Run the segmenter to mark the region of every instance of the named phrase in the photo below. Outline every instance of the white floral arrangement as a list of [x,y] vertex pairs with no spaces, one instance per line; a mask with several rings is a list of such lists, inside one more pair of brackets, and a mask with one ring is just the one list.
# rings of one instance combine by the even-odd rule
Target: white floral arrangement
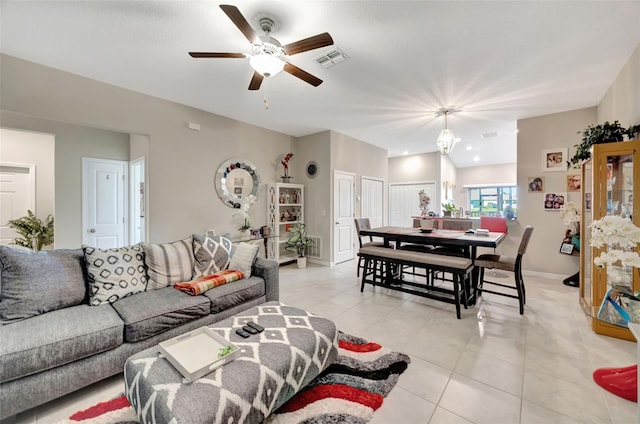
[[234,214],[234,216],[240,216],[242,220],[241,226],[237,229],[241,231],[251,229],[251,225],[249,221],[249,210],[251,206],[257,199],[256,195],[250,194],[242,199],[241,204],[242,204],[241,208],[241,212]]
[[[634,225],[630,219],[619,216],[608,215],[598,220],[594,221],[590,226],[591,230],[591,236],[590,245],[599,248],[607,247],[607,250],[601,252],[599,256],[594,259],[594,265],[601,267],[614,264],[618,262],[623,266],[630,266],[640,268],[640,256],[637,250],[640,246],[640,228]],[[636,248],[636,251],[631,251],[632,248]]]
[[564,208],[561,212],[560,216],[563,221],[564,225],[572,228],[575,224],[580,222],[580,212],[577,207],[577,205],[573,202],[567,202]]

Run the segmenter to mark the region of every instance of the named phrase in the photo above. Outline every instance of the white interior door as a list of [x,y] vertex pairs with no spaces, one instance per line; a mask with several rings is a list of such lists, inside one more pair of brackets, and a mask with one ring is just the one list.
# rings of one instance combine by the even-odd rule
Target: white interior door
[[127,209],[126,184],[128,163],[124,161],[83,158],[83,243],[94,247],[105,248],[121,247],[127,245],[127,218],[125,213]]
[[26,215],[28,209],[36,213],[35,206],[35,165],[9,164],[0,164],[0,245],[11,245],[18,234],[8,226],[8,221],[19,218]]
[[361,184],[361,218],[369,218],[370,222],[372,228],[381,227],[383,224],[383,180],[375,179],[366,177],[362,177]]
[[411,227],[413,223],[412,216],[418,216],[420,212],[419,203],[419,194],[420,190],[424,190],[431,200],[429,210],[438,212],[439,208],[436,204],[436,191],[435,182],[428,182],[426,183],[400,184],[391,184],[389,190],[389,226]]
[[334,171],[334,263],[337,264],[354,258],[354,208],[355,186],[355,175],[338,171]]

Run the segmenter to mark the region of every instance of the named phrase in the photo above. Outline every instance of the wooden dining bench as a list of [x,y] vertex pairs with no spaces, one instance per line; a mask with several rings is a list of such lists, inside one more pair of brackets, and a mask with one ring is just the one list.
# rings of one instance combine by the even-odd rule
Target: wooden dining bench
[[[364,269],[362,276],[361,293],[366,283],[441,301],[456,305],[456,318],[461,319],[460,304],[466,308],[470,292],[470,280],[473,264],[471,259],[420,252],[392,249],[381,247],[362,247],[357,254],[365,260]],[[427,279],[424,284],[413,281],[403,280],[401,276],[393,276],[393,270],[401,270],[403,266],[408,266],[425,269],[427,277],[432,271],[439,271],[452,274],[453,289],[431,285]],[[378,266],[381,261],[385,266]]]

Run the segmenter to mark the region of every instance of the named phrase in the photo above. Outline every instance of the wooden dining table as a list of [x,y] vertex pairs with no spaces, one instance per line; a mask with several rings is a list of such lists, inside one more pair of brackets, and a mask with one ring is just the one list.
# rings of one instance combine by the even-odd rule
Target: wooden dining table
[[[466,256],[474,262],[477,255],[477,247],[497,248],[505,238],[505,234],[500,232],[490,232],[486,235],[477,235],[474,233],[468,233],[464,231],[436,229],[428,231],[417,228],[387,226],[363,230],[360,230],[360,235],[382,238],[386,247],[398,247],[403,243],[409,243],[436,246],[464,248]],[[471,295],[475,294],[478,285],[479,275],[479,269],[475,266],[472,273],[472,286]],[[476,298],[469,299],[469,304],[475,304]]]

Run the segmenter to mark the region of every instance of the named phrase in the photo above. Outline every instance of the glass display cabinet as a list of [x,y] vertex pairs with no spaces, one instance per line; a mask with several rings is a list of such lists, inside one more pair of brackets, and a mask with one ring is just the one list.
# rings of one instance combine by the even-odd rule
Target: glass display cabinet
[[636,226],[640,226],[640,141],[627,141],[593,145],[591,159],[582,164],[582,183],[580,271],[580,284],[579,289],[581,305],[592,321],[592,328],[596,333],[634,341],[635,339],[627,327],[629,322],[640,322],[640,314],[634,312],[640,309],[640,302],[636,303],[633,299],[618,294],[625,291],[632,294],[640,290],[640,269],[625,266],[611,265],[602,268],[594,265],[593,261],[606,247],[601,249],[590,246],[591,230],[589,224],[607,215],[616,215],[632,220]]

